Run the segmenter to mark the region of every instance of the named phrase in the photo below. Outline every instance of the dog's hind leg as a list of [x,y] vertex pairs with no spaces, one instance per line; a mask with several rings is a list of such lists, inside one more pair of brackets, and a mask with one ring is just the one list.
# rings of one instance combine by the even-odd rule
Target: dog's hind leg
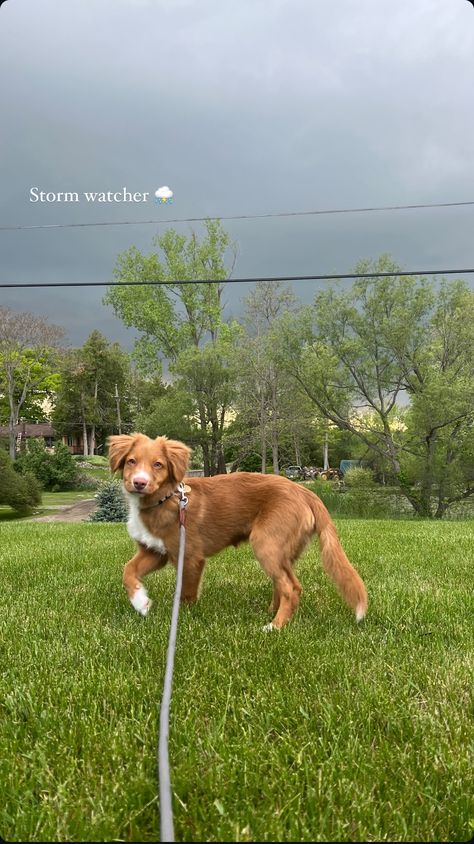
[[123,583],[133,607],[138,612],[143,616],[147,615],[152,603],[145,588],[141,582],[140,578],[157,569],[164,567],[167,561],[167,555],[162,555],[140,544],[139,549],[132,559],[126,564],[123,574]]
[[267,530],[254,527],[249,538],[256,557],[262,567],[273,581],[273,609],[275,615],[271,623],[265,626],[265,630],[279,629],[289,622],[297,608],[301,591],[301,586],[292,569],[291,563],[282,557],[282,550],[273,540],[269,538]]
[[289,567],[288,573],[292,581],[293,587],[292,604],[294,613],[298,607],[300,599],[301,594],[303,590],[300,582],[296,576],[294,572],[292,567]]
[[[264,630],[280,629],[290,621],[297,607],[299,599],[299,595],[293,585],[292,579],[285,570],[281,570],[279,574],[273,578],[274,593],[276,591],[279,597],[278,608],[274,617],[270,624],[265,626]],[[261,563],[264,568],[267,567]]]
[[201,580],[205,564],[205,559],[197,560],[185,560],[183,572],[183,578],[181,594],[181,601],[184,603],[192,603],[197,601],[199,596]]
[[[293,585],[293,592],[292,596],[293,614],[297,609],[302,591],[302,587],[291,566],[287,571],[288,575],[289,575]],[[269,606],[268,612],[275,614],[278,612],[280,604],[280,595],[276,585],[274,582],[273,589],[273,598]]]
[[276,614],[279,608],[280,600],[280,596],[275,584],[273,584],[273,596],[269,606],[268,612],[271,613]]

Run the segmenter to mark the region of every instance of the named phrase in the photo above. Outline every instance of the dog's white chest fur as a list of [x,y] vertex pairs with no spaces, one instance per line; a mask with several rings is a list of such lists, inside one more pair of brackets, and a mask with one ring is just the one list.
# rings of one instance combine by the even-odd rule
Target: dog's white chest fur
[[138,497],[125,491],[126,498],[129,510],[129,515],[127,525],[128,532],[131,538],[144,545],[162,554],[166,554],[166,548],[162,540],[159,537],[153,536],[143,523],[139,513],[139,502]]

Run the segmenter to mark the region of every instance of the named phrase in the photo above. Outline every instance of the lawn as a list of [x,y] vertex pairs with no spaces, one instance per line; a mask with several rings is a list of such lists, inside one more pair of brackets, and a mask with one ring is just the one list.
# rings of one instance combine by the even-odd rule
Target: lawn
[[[473,699],[474,679],[474,524],[343,519],[338,524],[346,550],[366,581],[370,598],[369,617],[359,628],[321,570],[314,544],[298,565],[304,591],[299,614],[282,633],[263,634],[271,588],[246,546],[229,550],[209,563],[200,604],[181,612],[177,651],[170,742],[177,841],[467,841],[474,828],[472,777],[474,741]],[[174,580],[171,568],[147,578],[155,607],[146,620],[133,613],[121,586],[121,568],[133,548],[122,525],[22,523],[0,526],[0,563],[2,567],[0,725],[0,835],[11,841],[157,841],[159,825],[156,798],[156,747],[158,714]]]
[[[38,506],[34,508],[34,516],[50,514],[56,509],[72,505],[84,500],[93,498],[96,492],[95,490],[67,490],[69,491],[49,492],[42,491],[42,501]],[[31,513],[26,516],[20,516],[17,511],[5,505],[0,507],[0,523],[31,518]]]
[[68,491],[50,492],[42,491],[42,501],[40,507],[53,507],[68,506],[79,502],[86,499],[90,499],[94,497],[96,490],[66,490]]

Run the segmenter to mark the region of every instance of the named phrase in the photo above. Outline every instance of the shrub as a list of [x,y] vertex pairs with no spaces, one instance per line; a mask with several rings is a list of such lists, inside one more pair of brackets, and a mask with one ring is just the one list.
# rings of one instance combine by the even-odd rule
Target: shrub
[[410,515],[401,505],[400,497],[374,483],[368,486],[348,488],[346,492],[336,488],[332,482],[317,480],[307,486],[318,495],[327,508],[331,515],[361,518],[395,518]]
[[57,491],[75,488],[79,473],[75,462],[66,445],[60,442],[56,444],[53,453],[46,451],[44,441],[40,439],[31,439],[28,444],[28,450],[17,457],[14,466],[15,470],[22,475],[29,473],[34,475],[44,489]]
[[96,490],[100,483],[98,479],[92,475],[91,475],[86,472],[79,472],[76,478],[74,486],[75,490]]
[[93,455],[85,456],[80,454],[78,455],[73,455],[73,460],[83,467],[92,467],[96,466],[105,468],[108,467],[108,460],[106,457],[99,455]]
[[33,507],[41,502],[41,489],[39,483],[33,475],[26,473],[23,477],[14,471],[13,463],[6,453],[0,450],[0,504],[5,504],[11,507],[24,516],[30,512]]
[[89,520],[95,522],[123,522],[127,520],[128,513],[124,497],[122,491],[122,486],[120,481],[114,477],[100,483],[99,491],[96,495],[97,503],[97,508],[91,516]]
[[354,467],[349,469],[344,476],[344,481],[349,490],[356,490],[354,491],[361,489],[366,490],[371,488],[375,488],[375,482],[373,473],[371,469],[360,467]]

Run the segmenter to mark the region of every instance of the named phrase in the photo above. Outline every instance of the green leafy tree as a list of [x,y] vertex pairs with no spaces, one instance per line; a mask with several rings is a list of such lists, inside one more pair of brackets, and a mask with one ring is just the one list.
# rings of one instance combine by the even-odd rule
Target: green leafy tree
[[81,348],[69,351],[64,357],[61,370],[61,380],[52,421],[57,431],[65,434],[82,433],[84,456],[95,453],[98,445],[103,446],[108,435],[121,430],[123,419],[129,425],[130,411],[128,393],[128,386],[130,379],[130,364],[127,356],[117,343],[109,343],[99,331],[94,330]]
[[234,436],[239,430],[242,434],[241,453],[244,458],[249,450],[259,452],[261,456],[261,472],[266,472],[267,455],[270,450],[274,474],[279,474],[281,438],[292,428],[293,440],[298,451],[299,434],[301,430],[301,413],[293,414],[290,409],[291,403],[289,391],[294,392],[293,386],[275,356],[272,335],[272,326],[279,316],[296,307],[296,300],[290,288],[284,284],[269,282],[258,282],[253,290],[244,300],[245,310],[243,321],[246,331],[241,335],[238,353],[239,393],[236,409],[239,414],[241,426],[234,426]]
[[465,501],[474,494],[474,293],[462,282],[456,281],[449,284],[444,283],[438,293],[429,326],[429,342],[419,354],[416,368],[410,369],[402,358],[407,391],[411,398],[411,406],[406,415],[406,438],[402,467],[407,481],[417,484],[419,504],[425,515],[441,518],[452,504]]
[[190,394],[174,385],[169,385],[164,392],[148,405],[144,411],[138,415],[136,422],[137,430],[153,438],[166,434],[169,438],[184,441],[194,446],[199,443],[199,430],[195,417],[195,404]]
[[0,307],[0,391],[6,399],[8,407],[9,447],[10,458],[14,459],[16,455],[16,445],[15,428],[28,402],[37,391],[44,392],[51,386],[49,379],[56,369],[59,347],[64,335],[63,329],[29,312],[17,312],[5,307]]
[[[200,241],[194,232],[188,237],[170,230],[153,241],[158,250],[145,255],[133,246],[119,257],[114,272],[118,284],[108,289],[105,300],[128,327],[136,327],[141,333],[135,347],[135,356],[142,370],[154,377],[161,372],[163,357],[169,360],[170,368],[178,383],[192,397],[204,464],[204,470],[207,475],[225,471],[223,448],[223,424],[232,394],[227,367],[227,351],[230,329],[226,328],[222,315],[224,282],[229,274],[226,264],[226,254],[232,251],[228,236],[218,221],[207,221],[205,235]],[[142,280],[165,282],[159,285],[127,286],[122,282]],[[204,278],[212,280],[211,284],[197,283]]]
[[[381,275],[372,279],[359,279],[348,292],[324,291],[316,297],[314,306],[307,308],[295,318],[287,317],[278,326],[280,356],[302,391],[308,396],[324,417],[351,434],[386,467],[418,514],[426,517],[441,516],[449,505],[474,493],[470,448],[474,403],[474,294],[461,281],[444,284],[438,290],[424,279],[400,276],[388,279]],[[375,261],[364,261],[355,268],[355,273],[401,271],[387,255]],[[399,424],[399,403],[410,402],[410,411],[404,424]]]

